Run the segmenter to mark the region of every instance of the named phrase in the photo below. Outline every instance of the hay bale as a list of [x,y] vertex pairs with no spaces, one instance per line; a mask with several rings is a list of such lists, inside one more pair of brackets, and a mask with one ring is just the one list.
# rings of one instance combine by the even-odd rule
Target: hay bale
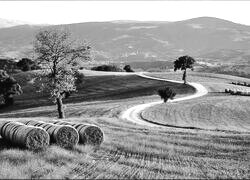
[[5,129],[6,125],[12,121],[0,121],[0,136],[2,134]]
[[225,89],[225,93],[229,93],[231,91],[229,89]]
[[25,124],[30,125],[31,125],[43,128],[50,136],[51,142],[54,143],[55,143],[60,146],[66,148],[73,148],[79,141],[79,135],[77,131],[74,127],[67,125],[57,125],[52,123],[48,123],[41,121],[36,121],[30,120],[32,121],[26,121]]
[[77,130],[79,134],[80,140],[79,142],[82,144],[96,145],[100,145],[104,140],[104,134],[102,130],[97,126],[92,124],[74,123],[67,122],[63,121],[54,121],[51,123],[62,125],[68,125],[72,126]]
[[49,144],[49,136],[47,132],[41,128],[36,127],[32,126],[27,126],[21,123],[17,122],[9,122],[7,123],[1,123],[1,132],[0,132],[2,137],[8,141],[9,141],[14,144],[24,147],[30,150],[38,150],[45,149]]

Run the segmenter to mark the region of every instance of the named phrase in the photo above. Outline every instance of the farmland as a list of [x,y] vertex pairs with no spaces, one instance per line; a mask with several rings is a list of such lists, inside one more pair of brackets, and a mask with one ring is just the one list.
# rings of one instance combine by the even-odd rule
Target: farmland
[[[188,80],[201,83],[209,90],[209,95],[195,100],[184,101],[173,105],[164,105],[156,109],[162,113],[171,106],[169,121],[182,125],[192,123],[199,128],[207,125],[214,129],[213,122],[208,121],[202,110],[212,111],[211,117],[217,117],[217,128],[224,131],[216,131],[166,127],[158,128],[152,128],[135,124],[120,118],[121,113],[128,108],[138,104],[160,100],[155,94],[156,89],[163,86],[171,86],[177,91],[178,97],[194,93],[194,89],[189,86],[185,86],[178,84],[146,79],[134,75],[122,76],[86,76],[84,84],[80,85],[77,93],[72,95],[66,102],[66,120],[72,122],[86,122],[96,124],[104,131],[105,139],[102,145],[97,147],[78,145],[71,151],[54,145],[50,146],[47,150],[37,153],[11,146],[1,139],[0,161],[0,177],[5,178],[109,178],[133,179],[138,178],[150,179],[177,178],[250,178],[249,168],[250,156],[250,149],[249,118],[249,108],[250,102],[249,98],[230,96],[222,93],[227,86],[236,87],[228,82],[235,81],[247,81],[247,79],[223,75],[206,74],[194,72],[193,74],[188,72]],[[48,95],[36,93],[30,82],[34,76],[23,73],[19,78],[22,83],[24,94],[16,98],[16,103],[15,107],[1,110],[0,118],[16,121],[37,120],[48,121],[57,117],[56,107],[47,101]],[[151,76],[180,80],[181,73],[147,74]],[[218,111],[234,109],[225,117],[232,117],[227,125],[223,115],[217,116]],[[160,113],[155,113],[155,107],[144,113],[155,114],[159,116],[157,120],[164,121]],[[236,124],[234,119],[239,116],[244,117]],[[175,108],[180,114],[180,118],[173,113]],[[233,102],[231,106],[224,106],[229,102]],[[203,118],[201,122],[197,122],[199,118]],[[197,105],[193,111],[190,110]],[[197,119],[195,123],[192,118]],[[211,106],[215,102],[215,107]],[[187,109],[186,113],[182,112]]]
[[[194,81],[199,82],[205,86],[209,90],[209,94],[206,96],[198,99],[194,99],[183,102],[179,102],[163,104],[158,105],[146,110],[142,113],[142,117],[146,120],[165,125],[176,126],[186,128],[198,128],[212,130],[223,130],[240,131],[249,132],[250,128],[250,123],[249,119],[250,111],[249,107],[250,101],[250,97],[237,96],[233,96],[225,94],[223,88],[227,87],[233,89],[240,89],[244,91],[250,91],[249,87],[236,86],[229,83],[234,79],[241,82],[248,82],[249,80],[245,78],[235,78],[231,76],[225,75],[219,75],[207,73],[202,74],[196,73],[190,73],[189,77],[190,81]],[[155,74],[151,76],[160,77],[166,77],[174,79],[179,79],[175,74],[167,73],[169,74]]]

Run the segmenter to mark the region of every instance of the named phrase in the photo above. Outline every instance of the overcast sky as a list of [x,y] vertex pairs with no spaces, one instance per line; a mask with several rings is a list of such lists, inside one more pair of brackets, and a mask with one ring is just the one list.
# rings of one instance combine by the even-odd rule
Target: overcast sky
[[250,1],[22,1],[0,1],[0,18],[19,20],[40,24],[62,24],[82,22],[97,21],[124,20],[139,20],[144,21],[148,20],[163,21],[175,21],[204,16],[208,16],[220,18],[243,24],[250,25]]

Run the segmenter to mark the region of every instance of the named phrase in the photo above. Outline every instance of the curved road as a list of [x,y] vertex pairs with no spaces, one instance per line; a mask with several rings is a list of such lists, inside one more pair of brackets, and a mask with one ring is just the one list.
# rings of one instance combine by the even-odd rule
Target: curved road
[[[140,115],[143,110],[149,107],[162,103],[162,101],[157,101],[155,102],[147,103],[134,106],[128,109],[124,112],[122,113],[121,118],[125,119],[134,123],[136,123],[142,125],[153,127],[163,127],[163,126],[148,122],[141,119]],[[192,86],[196,89],[196,93],[191,95],[180,98],[179,98],[167,101],[169,102],[173,102],[182,101],[199,97],[206,95],[208,92],[206,88],[200,84],[196,83],[187,83]],[[170,80],[159,78],[151,77],[146,75],[142,73],[137,73],[138,76],[145,78],[157,80],[172,82],[179,83],[184,83],[181,81]]]

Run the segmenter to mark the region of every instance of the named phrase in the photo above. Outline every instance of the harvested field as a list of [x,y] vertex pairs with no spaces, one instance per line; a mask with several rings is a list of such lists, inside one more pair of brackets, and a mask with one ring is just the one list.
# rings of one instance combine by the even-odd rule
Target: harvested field
[[250,97],[221,96],[217,95],[211,95],[197,99],[189,100],[184,102],[180,102],[161,104],[152,107],[144,110],[141,115],[142,115],[143,119],[157,123],[165,125],[187,128],[189,127],[216,130],[241,131],[250,132]]
[[[231,89],[248,90],[250,91],[250,87],[241,86],[239,85],[235,85],[231,84],[232,81],[245,82],[250,83],[250,80],[246,78],[228,75],[219,74],[207,73],[203,73],[188,71],[187,74],[187,81],[190,82],[195,82],[200,83],[204,86],[206,87],[209,92],[223,92],[227,88]],[[182,73],[184,72],[170,72],[166,73],[147,73],[145,74],[154,77],[164,78],[174,80],[182,81]]]
[[[209,91],[209,94],[207,96],[196,99],[190,100],[183,102],[179,102],[163,104],[157,105],[146,110],[141,114],[143,119],[156,123],[169,126],[176,126],[180,128],[198,128],[212,130],[223,130],[242,131],[249,132],[250,128],[250,118],[249,120],[250,112],[250,98],[246,96],[242,97],[236,96],[231,96],[225,93],[225,87],[235,88],[236,86],[228,83],[234,80],[245,82],[250,82],[250,80],[245,78],[237,77],[226,75],[213,74],[209,73],[205,73],[189,72],[188,77],[190,82],[195,81],[200,83],[206,87]],[[167,78],[179,80],[181,78],[173,73],[165,73],[159,74],[155,73],[150,75],[154,77]],[[240,91],[249,91],[250,89],[249,87],[240,86],[236,87],[242,90]]]
[[[71,116],[64,121],[75,123],[85,123],[94,124],[101,128],[105,135],[105,141],[98,147],[78,144],[73,150],[64,149],[58,146],[51,146],[45,151],[41,153],[34,153],[27,151],[22,151],[10,147],[0,139],[2,145],[0,151],[0,177],[5,178],[56,178],[102,179],[107,178],[118,179],[168,179],[172,178],[185,179],[189,178],[196,179],[214,179],[218,178],[249,179],[250,175],[249,169],[250,163],[250,136],[249,132],[237,131],[212,131],[189,129],[180,129],[164,127],[155,129],[134,124],[119,118],[120,113],[130,107],[138,104],[160,100],[160,96],[136,96],[135,92],[135,97],[120,99],[78,102],[67,103],[66,115]],[[6,112],[0,115],[2,117],[8,117],[14,121],[21,121],[32,120],[48,122],[55,118],[57,114],[53,105]],[[215,95],[223,95],[219,91],[218,86],[213,86],[216,81],[212,80],[206,83],[210,88],[210,92]],[[223,84],[220,84],[223,92],[225,88]],[[209,78],[203,80],[201,75],[200,80],[206,82]]]

